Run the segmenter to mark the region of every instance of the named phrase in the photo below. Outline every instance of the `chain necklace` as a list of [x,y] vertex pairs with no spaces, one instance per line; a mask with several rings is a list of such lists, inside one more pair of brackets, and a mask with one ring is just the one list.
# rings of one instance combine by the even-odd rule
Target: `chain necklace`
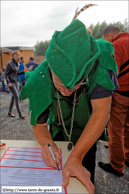
[[59,98],[59,92],[57,89],[57,96],[59,107],[60,114],[63,127],[64,130],[67,137],[68,137],[69,143],[67,147],[67,148],[69,151],[72,150],[73,144],[71,141],[72,130],[73,128],[74,116],[75,110],[76,100],[76,96],[77,90],[75,90],[74,95],[73,107],[71,120],[70,133],[69,135],[68,133],[65,126],[62,113],[61,108],[61,106]]

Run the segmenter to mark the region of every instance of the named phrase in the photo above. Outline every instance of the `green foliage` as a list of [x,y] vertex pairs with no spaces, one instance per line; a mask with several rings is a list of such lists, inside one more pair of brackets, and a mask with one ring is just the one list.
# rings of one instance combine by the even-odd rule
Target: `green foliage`
[[[113,23],[113,24],[118,26],[122,31],[123,32],[129,32],[129,24],[127,19],[125,19],[123,23],[123,24],[119,21],[115,23]],[[110,24],[112,24],[111,22]]]
[[99,21],[96,25],[91,24],[89,27],[92,31],[94,39],[95,38],[96,39],[101,38],[102,34],[102,32],[104,29],[105,28],[109,25],[117,25],[122,31],[123,32],[129,32],[129,24],[127,19],[126,18],[122,24],[120,21],[119,21],[115,23],[116,22],[112,23],[109,23],[109,24],[105,21],[103,21],[100,25]]
[[40,43],[38,40],[35,46],[35,53],[34,51],[35,56],[45,56],[46,51],[49,45],[50,41],[41,41]]
[[[109,24],[105,21],[103,21],[100,25],[99,21],[96,25],[91,24],[89,27],[92,31],[93,33],[93,37],[96,39],[101,38],[102,34],[102,32],[104,29],[105,28],[109,25],[114,24],[112,25],[117,25],[122,31],[123,32],[129,32],[129,24],[128,19],[125,19],[123,23],[122,23],[119,21],[115,23],[109,23]],[[45,54],[50,42],[50,40],[48,41],[41,41],[40,43],[38,40],[35,46],[35,56],[45,56]]]

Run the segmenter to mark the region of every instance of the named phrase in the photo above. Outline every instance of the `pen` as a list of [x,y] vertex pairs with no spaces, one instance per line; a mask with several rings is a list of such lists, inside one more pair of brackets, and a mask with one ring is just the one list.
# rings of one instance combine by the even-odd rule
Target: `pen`
[[[48,144],[48,147],[54,161],[56,162],[56,159],[54,154],[51,148],[50,144]],[[57,168],[59,172],[60,170],[58,164],[57,163]]]

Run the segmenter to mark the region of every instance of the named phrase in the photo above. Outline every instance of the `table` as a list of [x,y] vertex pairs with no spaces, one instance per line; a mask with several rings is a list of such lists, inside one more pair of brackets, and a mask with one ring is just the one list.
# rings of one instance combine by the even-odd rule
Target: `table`
[[[31,141],[27,140],[29,141],[21,140],[0,140],[4,143],[6,143],[6,147],[1,149],[0,152],[0,158],[1,158],[5,151],[8,147],[24,147],[37,148],[41,148],[41,145],[37,142],[39,141]],[[71,194],[88,194],[87,190],[86,189],[82,183],[80,181],[73,177],[70,177],[69,184],[67,188],[68,189],[68,193]],[[58,141],[60,142],[55,142],[58,148],[61,148],[62,150],[64,162],[65,163],[67,159],[70,152],[66,150],[68,149],[67,148],[68,142],[62,142]]]

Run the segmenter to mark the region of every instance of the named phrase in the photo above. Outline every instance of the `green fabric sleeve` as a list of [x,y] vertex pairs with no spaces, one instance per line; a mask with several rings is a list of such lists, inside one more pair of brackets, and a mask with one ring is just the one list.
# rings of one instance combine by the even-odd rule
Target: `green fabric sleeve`
[[52,103],[51,95],[52,89],[52,83],[49,77],[48,66],[47,60],[44,60],[34,71],[30,72],[27,72],[26,81],[26,83],[24,87],[22,88],[21,93],[20,95],[22,100],[29,99],[29,113],[31,110],[31,119],[30,123],[35,126],[37,121],[38,116]]

